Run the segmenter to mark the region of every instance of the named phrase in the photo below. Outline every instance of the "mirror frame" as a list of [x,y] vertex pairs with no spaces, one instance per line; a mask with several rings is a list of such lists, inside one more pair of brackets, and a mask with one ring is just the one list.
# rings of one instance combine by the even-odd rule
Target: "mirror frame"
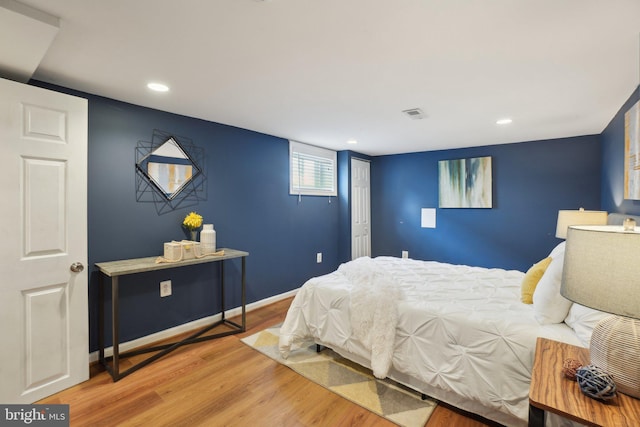
[[[202,172],[201,168],[183,147],[175,136],[171,136],[151,149],[143,158],[136,162],[136,168],[141,175],[149,182],[154,189],[166,199],[170,201],[174,199],[199,176]],[[152,162],[154,163],[165,164],[171,166],[182,166],[186,164],[180,161],[185,160],[192,168],[190,177],[180,184],[173,192],[169,192],[164,187],[157,176],[154,177],[149,171],[149,164],[153,160],[156,155],[160,159],[179,159],[174,163],[168,162]],[[179,156],[165,156],[155,154],[167,144],[172,144],[178,151]]]

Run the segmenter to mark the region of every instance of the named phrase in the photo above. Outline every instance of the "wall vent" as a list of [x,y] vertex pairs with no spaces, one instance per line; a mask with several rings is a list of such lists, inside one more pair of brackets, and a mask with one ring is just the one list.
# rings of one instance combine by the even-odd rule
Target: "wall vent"
[[425,116],[424,112],[420,109],[418,108],[415,108],[411,109],[403,110],[402,113],[412,119],[423,119]]

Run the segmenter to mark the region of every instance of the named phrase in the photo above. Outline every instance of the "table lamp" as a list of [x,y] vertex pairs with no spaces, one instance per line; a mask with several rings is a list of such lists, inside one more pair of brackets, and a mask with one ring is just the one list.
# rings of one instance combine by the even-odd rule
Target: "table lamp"
[[567,228],[572,225],[602,225],[607,224],[607,217],[608,215],[606,211],[599,211],[585,210],[583,207],[578,210],[562,210],[558,211],[556,234],[556,238],[566,239],[567,235]]
[[561,290],[561,294],[569,300],[594,309],[613,314],[599,322],[593,330],[590,346],[591,364],[596,365],[611,375],[619,391],[636,398],[640,398],[640,260],[640,229],[619,226],[590,226],[569,226],[567,236]]

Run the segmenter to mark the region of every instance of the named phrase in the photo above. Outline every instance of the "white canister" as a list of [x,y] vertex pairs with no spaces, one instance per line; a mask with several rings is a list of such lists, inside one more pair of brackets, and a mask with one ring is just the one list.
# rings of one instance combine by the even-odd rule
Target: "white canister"
[[203,255],[210,254],[216,252],[216,233],[213,228],[213,224],[204,224],[200,235],[201,251]]

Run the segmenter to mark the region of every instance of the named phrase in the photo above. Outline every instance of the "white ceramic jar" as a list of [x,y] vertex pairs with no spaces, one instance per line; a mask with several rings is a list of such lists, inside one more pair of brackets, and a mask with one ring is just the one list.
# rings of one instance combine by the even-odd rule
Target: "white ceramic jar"
[[203,255],[207,255],[216,252],[216,232],[213,228],[213,224],[204,224],[202,230],[200,234],[201,252]]

